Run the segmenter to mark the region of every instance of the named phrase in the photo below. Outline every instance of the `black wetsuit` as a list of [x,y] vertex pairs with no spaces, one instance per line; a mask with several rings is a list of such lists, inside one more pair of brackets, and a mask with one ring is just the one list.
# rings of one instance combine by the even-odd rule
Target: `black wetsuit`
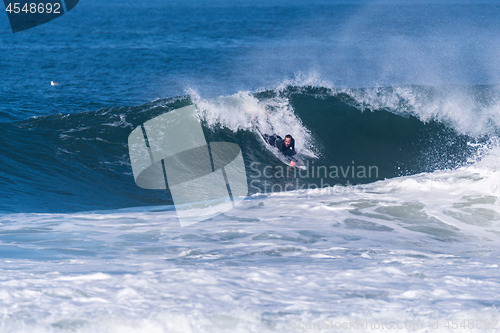
[[267,142],[271,145],[277,147],[281,153],[287,156],[291,156],[295,154],[295,149],[294,144],[295,142],[293,138],[291,138],[291,143],[289,147],[287,148],[285,144],[285,140],[280,137],[280,136],[275,134],[270,136],[265,134],[264,133],[264,137]]
[[295,151],[294,144],[295,143],[293,138],[291,138],[291,143],[289,147],[286,147],[284,139],[278,138],[280,139],[276,140],[275,145],[280,151],[282,153],[287,156],[291,156],[294,155]]

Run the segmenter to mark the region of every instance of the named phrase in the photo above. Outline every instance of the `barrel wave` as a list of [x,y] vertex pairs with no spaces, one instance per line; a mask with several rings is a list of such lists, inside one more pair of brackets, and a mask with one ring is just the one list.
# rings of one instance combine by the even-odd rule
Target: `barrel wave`
[[[146,121],[164,113],[193,103],[197,105],[205,136],[209,142],[232,142],[241,146],[249,180],[249,193],[280,191],[286,186],[287,190],[343,185],[365,184],[384,179],[454,168],[476,161],[497,136],[497,126],[493,116],[498,95],[494,86],[461,87],[437,87],[414,86],[365,89],[343,89],[330,87],[282,85],[276,88],[252,92],[240,92],[231,96],[205,99],[192,90],[186,96],[157,100],[143,105],[116,107],[79,113],[50,115],[0,124],[3,134],[0,140],[0,176],[4,184],[4,195],[0,203],[0,212],[70,212],[173,204],[169,191],[142,189],[135,185],[128,154],[127,139],[131,131]],[[298,149],[308,165],[308,171],[299,175],[295,170],[288,170],[262,143],[249,120],[258,114],[264,117],[269,131],[283,136],[289,133],[295,137]]]

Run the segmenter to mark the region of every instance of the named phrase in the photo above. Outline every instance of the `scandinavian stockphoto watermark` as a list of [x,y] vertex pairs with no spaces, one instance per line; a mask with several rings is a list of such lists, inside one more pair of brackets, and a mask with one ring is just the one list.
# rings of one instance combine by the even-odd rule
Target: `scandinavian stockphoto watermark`
[[[289,328],[293,330],[333,330],[337,331],[342,330],[361,330],[365,331],[388,330],[421,330],[427,326],[423,321],[397,321],[395,322],[356,318],[352,318],[347,320],[338,320],[326,319],[318,321],[301,321],[293,319],[289,321]],[[432,322],[429,322],[428,326],[430,329],[434,328],[436,324]]]
[[130,134],[128,140],[130,157],[135,181],[139,187],[147,189],[169,189],[172,196],[179,221],[181,226],[185,226],[211,218],[231,209],[246,198],[248,192],[248,188],[244,162],[240,148],[237,144],[225,142],[213,142],[207,143],[194,104],[161,115],[144,123]]
[[327,319],[311,321],[306,321],[294,319],[290,320],[289,325],[290,330],[307,331],[323,330],[344,331],[367,331],[371,332],[378,331],[424,331],[428,332],[435,331],[443,331],[452,332],[456,330],[462,332],[466,332],[472,330],[497,330],[500,328],[498,320],[494,318],[484,319],[469,317],[454,317],[456,318],[434,319],[430,318],[426,320],[402,321],[376,320],[365,318],[350,318],[343,320],[339,320]]
[[250,173],[248,176],[251,190],[256,193],[287,192],[289,191],[300,190],[325,189],[329,195],[343,195],[353,192],[357,193],[366,191],[363,185],[350,186],[360,182],[374,181],[379,179],[379,171],[378,166],[371,165],[367,166],[361,165],[357,165],[353,160],[351,165],[344,166],[340,165],[316,165],[307,161],[305,170],[278,165],[272,166],[263,164],[259,162],[252,162],[250,165]]
[[[79,0],[4,0],[5,10],[5,15],[0,14],[0,29],[7,25],[13,33],[20,32],[35,27],[53,20],[65,14],[74,8],[78,4]],[[2,24],[5,19],[9,20],[7,24]]]

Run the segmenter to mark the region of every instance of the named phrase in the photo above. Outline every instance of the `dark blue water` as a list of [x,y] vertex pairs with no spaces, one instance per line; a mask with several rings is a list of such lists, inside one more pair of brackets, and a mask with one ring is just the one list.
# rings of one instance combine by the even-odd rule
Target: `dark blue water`
[[[352,160],[369,165],[377,164],[382,171],[375,180],[463,165],[475,151],[470,145],[497,136],[496,112],[500,98],[497,86],[500,81],[500,5],[495,1],[428,1],[419,4],[395,1],[104,1],[82,0],[72,11],[57,20],[21,33],[0,35],[0,129],[0,181],[3,191],[0,201],[0,212],[51,212],[117,208],[170,203],[168,193],[141,190],[134,183],[128,158],[127,137],[135,127],[155,116],[191,102],[189,95],[195,93],[205,99],[248,91],[261,100],[277,97],[284,98],[311,134],[319,157],[315,163],[348,165]],[[205,126],[205,133],[214,141],[227,140],[239,143],[248,162],[270,158],[252,132],[213,131]],[[50,86],[51,81],[60,82],[59,86]]]

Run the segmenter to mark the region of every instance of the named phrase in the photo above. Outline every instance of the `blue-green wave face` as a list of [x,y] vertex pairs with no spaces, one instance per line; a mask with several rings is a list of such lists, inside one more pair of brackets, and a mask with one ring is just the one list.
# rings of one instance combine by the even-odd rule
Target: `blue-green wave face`
[[[342,185],[371,183],[378,180],[462,166],[485,152],[484,148],[496,138],[497,126],[493,117],[486,114],[495,108],[495,88],[487,86],[470,88],[465,93],[461,87],[433,88],[421,86],[349,90],[338,90],[322,87],[309,87],[289,86],[255,93],[244,93],[207,100],[195,95],[168,99],[131,107],[118,107],[67,115],[60,114],[1,124],[3,135],[0,139],[0,175],[4,181],[0,210],[7,212],[35,211],[40,212],[60,212],[171,204],[172,200],[169,190],[145,190],[135,184],[128,151],[128,137],[133,130],[148,120],[177,108],[195,103],[207,142],[235,142],[241,149],[245,164],[250,194],[254,193]],[[281,135],[292,134],[296,141],[296,147],[308,166],[308,172],[287,168],[262,142],[252,125],[251,117],[265,117],[264,131]],[[453,108],[457,98],[467,93],[477,101],[453,115],[446,113],[447,108]],[[460,117],[477,119],[464,123]],[[440,112],[431,113],[437,105],[441,106]]]

